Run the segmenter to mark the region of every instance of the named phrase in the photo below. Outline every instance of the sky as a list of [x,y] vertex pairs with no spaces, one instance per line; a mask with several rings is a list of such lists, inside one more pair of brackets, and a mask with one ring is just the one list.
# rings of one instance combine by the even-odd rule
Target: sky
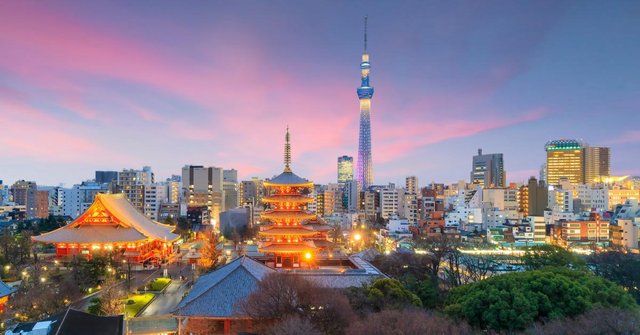
[[336,182],[337,156],[357,156],[359,63],[363,47],[363,16],[369,15],[369,50],[372,66],[370,80],[375,89],[371,110],[374,183],[404,183],[405,176],[417,175],[422,185],[433,181],[449,183],[469,178],[472,157],[480,147],[484,153],[503,153],[508,181],[521,182],[534,175],[545,160],[544,142],[554,139],[575,138],[612,149],[612,174],[640,176],[640,1],[235,1],[9,1],[0,1],[0,179],[7,184],[22,178],[46,185],[73,184],[93,177],[94,171],[151,166],[158,180],[178,173],[186,163],[237,169],[241,178],[270,177],[282,171],[284,133],[287,125],[291,128],[294,172],[319,183]]

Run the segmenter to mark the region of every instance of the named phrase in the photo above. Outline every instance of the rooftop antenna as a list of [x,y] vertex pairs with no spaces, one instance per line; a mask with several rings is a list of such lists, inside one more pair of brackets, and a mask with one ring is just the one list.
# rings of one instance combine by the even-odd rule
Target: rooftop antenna
[[364,51],[366,54],[367,50],[367,26],[368,16],[365,16],[364,21]]

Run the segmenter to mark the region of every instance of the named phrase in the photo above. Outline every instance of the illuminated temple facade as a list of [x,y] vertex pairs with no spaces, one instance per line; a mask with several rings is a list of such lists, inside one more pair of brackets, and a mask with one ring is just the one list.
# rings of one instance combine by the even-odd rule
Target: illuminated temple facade
[[314,200],[310,195],[314,183],[293,173],[291,169],[291,154],[290,135],[288,129],[285,138],[285,165],[283,173],[265,182],[264,186],[268,189],[268,195],[262,198],[267,208],[260,216],[264,223],[259,231],[264,240],[260,243],[259,251],[274,256],[266,263],[276,268],[309,268],[314,267],[314,263],[317,256],[327,245],[327,233],[331,228],[315,215],[307,210],[307,205]]
[[80,255],[90,258],[93,254],[114,252],[119,253],[131,263],[138,264],[147,263],[156,264],[171,255],[173,248],[173,243],[180,237],[173,233],[173,227],[161,224],[151,220],[141,213],[121,194],[97,194],[93,204],[80,216],[70,224],[53,231],[37,236],[32,237],[33,241],[48,244],[54,244],[56,248],[56,257],[62,258]]

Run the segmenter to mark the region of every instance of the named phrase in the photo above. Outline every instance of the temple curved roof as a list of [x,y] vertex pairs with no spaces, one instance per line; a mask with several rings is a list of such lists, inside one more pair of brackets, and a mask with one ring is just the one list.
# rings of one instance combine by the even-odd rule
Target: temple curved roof
[[277,186],[281,185],[292,186],[312,186],[313,183],[308,180],[304,178],[300,177],[292,172],[285,171],[279,175],[271,179],[264,182],[264,186]]
[[151,220],[140,212],[121,194],[97,194],[93,204],[78,218],[68,225],[44,234],[32,237],[33,241],[47,243],[111,243],[134,242],[150,239],[172,242],[180,237],[173,233],[174,228]]

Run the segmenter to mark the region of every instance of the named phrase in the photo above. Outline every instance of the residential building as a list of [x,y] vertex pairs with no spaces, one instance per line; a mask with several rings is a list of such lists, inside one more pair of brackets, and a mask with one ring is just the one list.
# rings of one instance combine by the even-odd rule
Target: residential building
[[100,184],[90,181],[86,181],[79,184],[77,184],[68,189],[64,189],[64,201],[63,206],[64,214],[75,219],[89,208],[94,201],[97,194],[103,193],[107,193],[109,189],[108,184]]
[[406,177],[406,184],[405,188],[407,193],[416,195],[420,194],[420,189],[417,176],[408,176],[410,177]]
[[529,180],[527,185],[521,186],[518,193],[519,211],[526,216],[543,216],[545,210],[548,206],[548,189],[543,180],[538,181],[532,176]]
[[20,205],[25,206],[27,218],[34,218],[36,214],[36,197],[37,187],[36,182],[32,181],[19,180],[12,185],[10,189],[13,201],[16,205]]
[[400,196],[400,192],[404,192],[404,190],[396,188],[395,184],[391,183],[381,190],[380,195],[380,203],[381,217],[387,221],[393,214],[398,214],[399,201]]
[[160,217],[159,216],[159,211],[162,203],[168,203],[168,185],[165,183],[153,183],[145,187],[144,200],[144,214],[152,220],[158,221]]
[[129,169],[125,169],[118,174],[117,185],[116,189],[118,193],[123,193],[127,199],[131,202],[132,205],[142,213],[144,213],[145,199],[144,201],[145,188],[154,183],[154,175],[152,172],[150,167],[146,166],[141,170]]
[[584,183],[591,183],[604,178],[610,176],[610,148],[606,147],[596,147],[588,146],[583,149],[584,161]]

